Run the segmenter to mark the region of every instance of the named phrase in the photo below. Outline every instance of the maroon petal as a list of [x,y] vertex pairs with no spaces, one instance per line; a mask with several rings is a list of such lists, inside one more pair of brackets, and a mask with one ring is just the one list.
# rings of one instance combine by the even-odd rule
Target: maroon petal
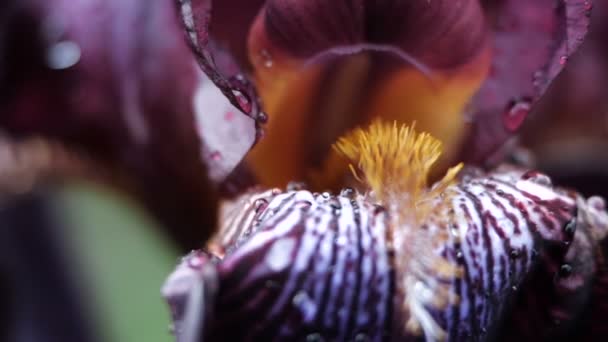
[[[215,226],[216,187],[238,163],[255,140],[256,128],[253,120],[241,114],[199,68],[184,38],[177,10],[171,0],[148,2],[144,0],[76,1],[59,0],[37,1],[7,1],[0,8],[2,34],[0,41],[3,56],[0,66],[0,126],[15,136],[43,135],[89,153],[98,159],[120,164],[133,179],[136,191],[157,215],[174,230],[173,234],[184,247],[190,249],[200,245]],[[228,68],[230,64],[224,63],[219,67]]]
[[247,39],[249,30],[258,12],[265,2],[264,0],[249,0],[245,1],[239,0],[220,0],[213,3],[212,14],[212,19],[210,30],[213,37],[220,45],[227,48],[241,66],[249,66],[249,61],[247,51]]
[[498,1],[485,1],[486,9],[490,17],[494,17],[494,57],[489,77],[471,103],[472,133],[468,143],[464,145],[463,157],[466,161],[481,162],[505,142],[522,124],[535,103],[566,64],[569,57],[577,48],[587,33],[592,0],[572,0],[564,1],[544,0],[533,1],[523,0],[500,0]]
[[178,0],[182,18],[188,37],[188,41],[197,58],[200,66],[205,73],[233,104],[246,114],[255,119],[258,125],[266,121],[266,115],[261,111],[259,101],[254,87],[245,77],[233,59],[227,54],[219,49],[210,36],[210,31],[212,0]]
[[366,0],[346,1],[324,1],[320,0],[306,1],[268,0],[263,15],[267,35],[276,50],[269,52],[274,56],[275,52],[298,58],[307,58],[328,51],[340,54],[353,54],[352,49],[345,48],[349,46],[365,50],[368,45],[391,46],[422,61],[430,67],[447,68],[465,63],[478,53],[485,40],[485,28],[483,16],[478,2],[473,0],[457,1],[442,0],[430,1],[370,1]]

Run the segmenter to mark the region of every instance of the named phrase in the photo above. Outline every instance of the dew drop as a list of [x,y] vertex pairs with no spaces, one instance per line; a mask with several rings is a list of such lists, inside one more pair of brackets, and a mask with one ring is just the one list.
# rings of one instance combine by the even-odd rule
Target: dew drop
[[564,264],[560,266],[559,272],[559,276],[564,278],[570,276],[572,273],[572,266],[568,264]]
[[324,341],[324,340],[321,334],[317,333],[313,333],[306,336],[306,342],[320,342]]
[[540,70],[533,73],[533,84],[537,87],[541,86],[544,80],[544,73]]
[[568,221],[564,227],[564,231],[567,235],[572,236],[574,235],[576,229],[576,225],[577,223],[576,218],[572,218],[569,222]]
[[292,298],[292,304],[301,311],[302,315],[303,313],[304,320],[308,320],[312,319],[314,314],[316,310],[316,305],[312,299],[306,291],[300,291]]
[[348,238],[347,240],[346,236],[341,235],[337,237],[336,237],[334,241],[336,245],[341,246],[345,246],[348,242]]
[[224,119],[229,122],[233,121],[235,116],[235,113],[232,111],[227,111],[224,115]]
[[593,6],[591,2],[592,1],[584,1],[584,8],[586,11],[590,11],[591,10]]
[[504,124],[507,130],[513,132],[520,128],[528,114],[531,108],[531,101],[527,100],[521,100],[517,101],[513,101],[508,105],[507,109],[504,114],[503,119]]
[[464,260],[464,253],[460,250],[458,250],[456,254],[456,258],[458,262],[463,262]]
[[261,211],[266,208],[267,204],[268,206],[268,201],[265,199],[256,199],[254,203],[254,206],[256,213]]
[[264,124],[268,122],[268,115],[264,112],[259,112],[257,116],[257,121],[260,123]]
[[353,198],[355,193],[354,189],[348,187],[343,189],[342,189],[340,193],[340,196],[348,198]]
[[69,68],[73,66],[78,63],[81,57],[81,50],[78,44],[72,41],[62,41],[54,44],[49,48],[46,56],[47,64],[51,69],[60,70]]
[[516,259],[520,257],[521,255],[520,251],[517,249],[512,249],[510,252],[510,256],[512,259]]
[[188,258],[188,265],[189,267],[194,269],[198,269],[202,266],[203,262],[203,260],[197,255],[191,256],[193,257]]
[[268,252],[265,257],[265,261],[268,268],[274,272],[281,272],[290,264],[291,260],[291,256],[292,252],[296,245],[296,242],[294,238],[282,238],[273,243],[273,244]]
[[273,61],[272,57],[268,51],[268,50],[263,49],[260,53],[260,54],[262,58],[263,64],[266,68],[271,68],[273,65]]
[[232,92],[236,99],[239,105],[240,109],[244,111],[245,113],[250,114],[252,109],[252,105],[251,102],[248,97],[238,90],[232,90]]
[[460,237],[460,233],[457,225],[455,224],[450,224],[450,228],[449,230],[452,236],[458,238]]
[[370,339],[366,334],[362,333],[358,333],[355,337],[355,341],[358,342],[365,342],[370,341]]
[[562,64],[562,66],[566,64],[568,60],[568,57],[564,55],[560,57],[559,62],[561,66]]
[[213,151],[210,156],[213,161],[220,161],[222,159],[222,155],[221,152],[217,151]]
[[305,188],[305,184],[302,182],[301,182],[292,181],[288,183],[286,187],[287,191],[297,191],[301,190]]
[[532,182],[540,185],[547,186],[547,187],[552,185],[552,181],[551,180],[548,176],[541,173],[537,171],[529,171],[525,173],[520,177],[524,180],[528,180]]

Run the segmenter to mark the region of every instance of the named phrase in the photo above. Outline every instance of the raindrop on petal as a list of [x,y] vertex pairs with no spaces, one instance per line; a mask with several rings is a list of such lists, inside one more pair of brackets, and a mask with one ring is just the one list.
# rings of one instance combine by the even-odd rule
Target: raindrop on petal
[[81,54],[81,50],[79,46],[75,42],[71,41],[62,41],[52,45],[49,49],[47,53],[47,65],[52,69],[59,70],[66,69],[75,65],[80,60]]
[[522,100],[518,101],[512,101],[507,108],[505,112],[503,120],[506,129],[512,132],[517,130],[520,128],[531,109],[531,102],[527,100]]

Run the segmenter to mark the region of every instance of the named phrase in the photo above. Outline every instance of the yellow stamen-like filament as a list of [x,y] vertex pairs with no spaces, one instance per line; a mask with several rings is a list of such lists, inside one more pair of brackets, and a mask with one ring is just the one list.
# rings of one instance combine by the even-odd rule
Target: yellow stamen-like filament
[[[433,166],[442,154],[441,142],[427,133],[417,133],[415,127],[375,121],[366,129],[357,129],[343,137],[333,147],[351,162],[350,167],[356,179],[367,184],[373,197],[386,207],[391,215],[393,243],[397,252],[396,265],[401,274],[399,286],[403,296],[403,309],[409,313],[409,320],[404,324],[407,330],[414,333],[424,333],[427,339],[440,340],[446,337],[445,333],[435,321],[425,307],[429,305],[440,308],[459,301],[457,296],[451,293],[446,285],[436,280],[462,276],[462,270],[435,253],[435,246],[448,239],[448,233],[426,230],[421,227],[430,220],[433,212],[439,212],[442,205],[449,205],[449,196],[439,196],[447,192],[448,186],[453,183],[463,165],[460,164],[448,170],[444,178],[429,188],[428,179]],[[450,218],[435,217],[433,222],[446,226]]]
[[[381,203],[399,202],[402,210],[408,209],[419,213],[426,211],[419,207],[424,203],[426,198],[431,197],[442,191],[454,180],[463,165],[460,164],[450,169],[442,180],[436,184],[432,190],[428,189],[428,176],[433,166],[442,154],[441,142],[427,133],[417,133],[414,126],[409,127],[405,125],[398,126],[396,122],[390,124],[378,120],[373,122],[366,130],[359,128],[340,139],[333,147],[351,161],[350,167],[355,177],[369,186],[377,200]],[[417,219],[423,219],[422,215],[417,215]]]

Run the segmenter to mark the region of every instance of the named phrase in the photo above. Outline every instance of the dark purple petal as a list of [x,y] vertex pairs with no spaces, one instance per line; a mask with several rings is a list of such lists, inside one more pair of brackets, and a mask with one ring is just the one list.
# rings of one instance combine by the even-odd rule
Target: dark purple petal
[[467,62],[483,48],[486,35],[484,19],[478,2],[469,0],[461,1],[438,0],[434,1],[370,1],[366,0],[348,1],[324,1],[320,0],[306,1],[269,0],[259,19],[264,22],[265,30],[273,51],[268,52],[273,55],[277,54],[304,59],[329,51],[341,54],[339,47],[360,47],[363,51],[373,46],[390,46],[404,55],[408,54],[432,67],[443,68],[455,67]]
[[485,1],[486,9],[490,18],[493,18],[494,44],[494,56],[489,76],[478,93],[472,101],[469,114],[472,121],[472,134],[463,149],[463,158],[467,161],[479,163],[497,150],[522,124],[533,106],[566,64],[568,60],[583,40],[588,30],[590,12],[592,5],[592,0],[569,0],[565,1],[543,0],[536,1],[520,0],[500,0],[496,1]]
[[234,57],[242,67],[250,66],[247,50],[247,39],[249,30],[258,12],[266,0],[250,0],[246,1],[238,0],[218,0],[213,3],[212,12],[212,18],[210,30],[212,35],[216,41],[232,53]]
[[[36,135],[58,140],[79,152],[112,164],[117,163],[133,179],[135,192],[175,231],[173,235],[188,249],[198,246],[215,226],[216,188],[238,163],[256,139],[256,124],[230,103],[222,93],[199,68],[184,36],[175,4],[170,0],[148,2],[144,0],[78,1],[57,0],[8,1],[0,7],[3,29],[1,38],[2,56],[0,75],[0,126],[16,137]],[[228,70],[227,55],[223,55],[218,66]],[[210,76],[215,77],[215,70],[210,70]]]
[[230,55],[219,49],[210,34],[210,29],[212,6],[212,0],[177,0],[181,12],[181,16],[186,29],[188,41],[197,58],[200,66],[205,73],[230,101],[235,106],[243,112],[253,118],[258,126],[266,121],[266,115],[261,111],[258,97],[254,87],[247,79]]

